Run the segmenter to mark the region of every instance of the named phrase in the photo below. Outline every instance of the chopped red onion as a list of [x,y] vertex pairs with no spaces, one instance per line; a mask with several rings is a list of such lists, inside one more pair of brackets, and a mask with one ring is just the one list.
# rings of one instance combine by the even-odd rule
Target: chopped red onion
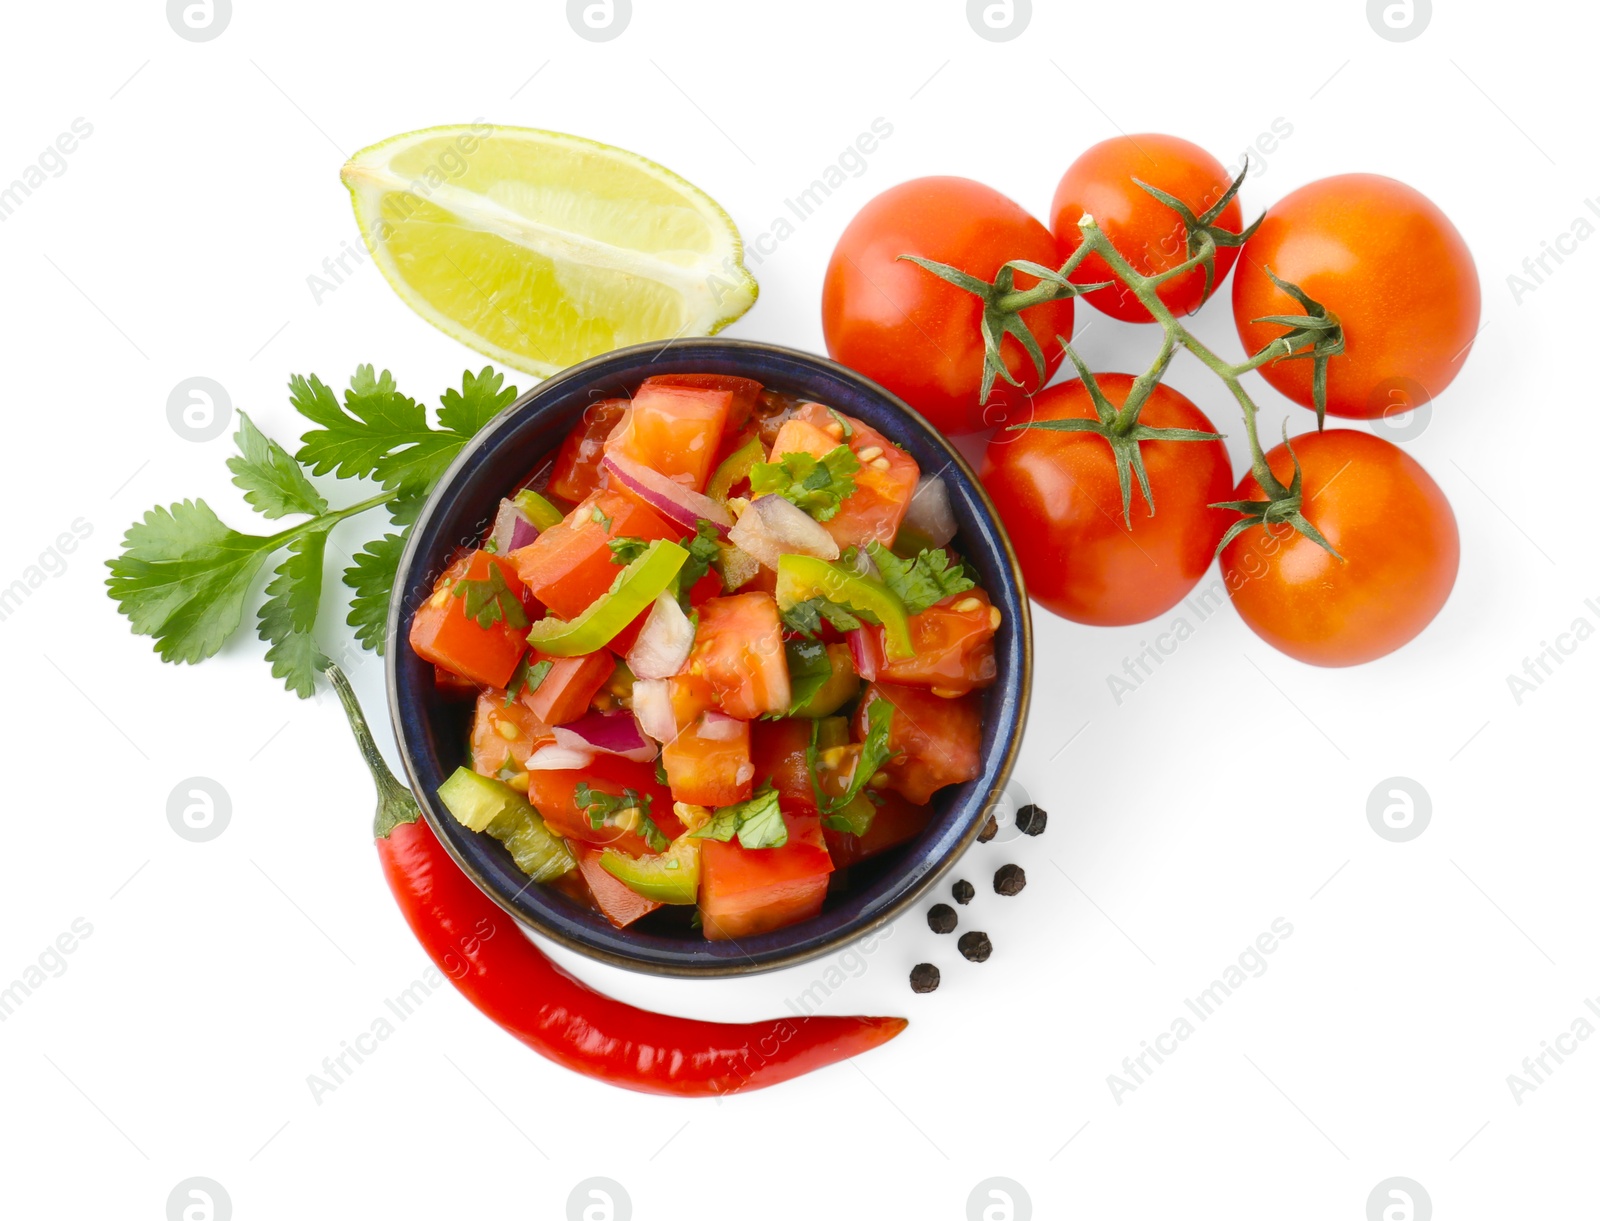
[[911,529],[931,547],[943,547],[954,538],[959,528],[951,505],[948,487],[938,475],[924,475],[916,488],[900,528]]
[[873,628],[863,627],[846,633],[846,639],[850,647],[853,667],[858,675],[865,681],[872,682],[877,680],[877,651],[866,634]]
[[526,762],[526,770],[531,771],[559,771],[576,770],[586,768],[592,764],[595,755],[592,751],[571,749],[558,743],[544,746],[529,755]]
[[709,710],[703,714],[697,734],[700,738],[710,741],[729,741],[739,736],[745,723],[738,719],[717,711]]
[[522,509],[509,499],[502,499],[497,512],[491,539],[497,554],[505,555],[534,541],[540,533],[537,527]]
[[766,567],[776,569],[782,554],[800,554],[832,561],[840,556],[838,544],[826,530],[808,514],[780,495],[770,494],[749,502],[729,534],[729,540]]
[[709,520],[717,529],[720,537],[726,537],[733,522],[727,510],[709,498],[627,458],[608,454],[603,461],[603,467],[609,476],[689,534],[694,534],[700,519]]
[[637,679],[665,679],[677,674],[688,659],[696,630],[671,592],[663,592],[657,599],[626,658],[627,666]]
[[657,746],[644,736],[633,713],[621,710],[610,712],[591,712],[576,720],[554,728],[556,745],[577,754],[586,752],[614,755],[636,762],[648,762],[656,757]]
[[677,735],[677,726],[671,698],[670,685],[665,679],[636,679],[632,692],[633,711],[643,732],[660,743],[665,744]]

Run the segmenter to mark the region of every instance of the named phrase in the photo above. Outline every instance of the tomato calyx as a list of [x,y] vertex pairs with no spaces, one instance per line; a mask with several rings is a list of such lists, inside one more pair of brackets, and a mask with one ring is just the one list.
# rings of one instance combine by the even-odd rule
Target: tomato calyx
[[[897,257],[923,268],[954,286],[977,296],[984,302],[980,325],[985,347],[984,364],[979,396],[980,405],[988,400],[997,376],[1019,389],[1022,383],[1010,373],[1000,353],[1005,335],[1012,335],[1029,355],[1040,383],[1045,377],[1045,359],[1037,340],[1020,316],[1022,310],[1034,305],[1076,297],[1092,291],[1111,286],[1111,282],[1083,285],[1071,284],[1066,277],[1084,257],[1080,251],[1059,271],[1027,260],[1014,260],[1002,265],[991,283],[952,266],[907,253]],[[1038,284],[1021,290],[1014,283],[1017,271],[1038,279]]]
[[[1186,250],[1189,258],[1180,270],[1185,274],[1197,264],[1204,270],[1205,286],[1198,308],[1210,299],[1214,290],[1215,252],[1218,247],[1239,248],[1252,236],[1265,218],[1265,212],[1242,231],[1234,233],[1214,223],[1237,194],[1249,171],[1248,157],[1244,168],[1214,205],[1198,216],[1178,198],[1136,177],[1132,178],[1133,183],[1178,214],[1186,229]],[[1154,278],[1159,282],[1175,277],[1173,272]]]
[[1342,326],[1337,316],[1307,295],[1299,286],[1281,279],[1268,268],[1262,270],[1277,288],[1295,299],[1306,312],[1298,315],[1269,315],[1252,321],[1288,327],[1286,333],[1267,344],[1247,362],[1248,367],[1255,368],[1269,361],[1274,364],[1288,360],[1309,359],[1313,361],[1313,398],[1319,431],[1323,429],[1325,417],[1328,361],[1345,351],[1345,338]]
[[1221,441],[1221,434],[1195,429],[1150,427],[1139,422],[1139,415],[1165,371],[1175,350],[1175,340],[1170,334],[1153,366],[1134,381],[1120,409],[1112,405],[1093,374],[1065,338],[1057,338],[1076,369],[1095,409],[1096,419],[1066,419],[1039,421],[1009,426],[1008,431],[1034,430],[1091,433],[1104,439],[1112,451],[1120,488],[1125,528],[1131,529],[1131,483],[1136,479],[1151,516],[1155,514],[1154,501],[1140,446],[1142,441]]
[[1254,472],[1268,498],[1261,501],[1248,500],[1217,502],[1209,507],[1241,513],[1241,518],[1230,526],[1219,543],[1215,553],[1218,557],[1233,539],[1248,529],[1257,526],[1288,525],[1320,546],[1336,559],[1343,561],[1343,557],[1310,521],[1303,515],[1303,472],[1287,434],[1287,422],[1284,426],[1284,442],[1293,467],[1292,479],[1287,487],[1261,463],[1266,479],[1261,478],[1261,471]]

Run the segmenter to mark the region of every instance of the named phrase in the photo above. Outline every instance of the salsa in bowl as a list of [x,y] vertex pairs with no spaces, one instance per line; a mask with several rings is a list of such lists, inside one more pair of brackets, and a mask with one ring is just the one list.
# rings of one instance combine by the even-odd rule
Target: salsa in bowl
[[737,973],[780,966],[846,944],[910,905],[975,836],[1007,775],[1027,711],[1030,625],[1013,554],[981,489],[961,458],[915,413],[874,384],[820,357],[749,342],[701,339],[613,352],[545,382],[492,422],[450,469],[423,510],[401,563],[389,639],[390,702],[406,768],[434,830],[477,884],[530,926],[581,952],[624,966],[688,975]]

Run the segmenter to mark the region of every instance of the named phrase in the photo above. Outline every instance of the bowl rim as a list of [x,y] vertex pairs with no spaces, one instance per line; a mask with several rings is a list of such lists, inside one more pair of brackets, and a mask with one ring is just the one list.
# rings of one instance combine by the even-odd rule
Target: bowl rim
[[[750,353],[823,366],[829,374],[879,398],[904,415],[965,475],[979,506],[993,525],[1002,563],[1016,590],[1018,667],[1014,682],[1015,730],[1001,750],[993,779],[962,834],[893,900],[874,913],[842,925],[835,933],[812,944],[745,961],[679,962],[650,960],[599,946],[531,917],[504,897],[465,858],[445,828],[436,795],[424,788],[401,710],[398,668],[404,642],[399,630],[407,599],[392,595],[386,629],[384,668],[387,710],[406,777],[430,830],[474,885],[517,922],[523,932],[530,931],[590,960],[648,975],[689,979],[721,979],[759,974],[815,960],[863,939],[909,911],[963,857],[987,820],[983,817],[1006,787],[1013,772],[1030,712],[1033,670],[1033,635],[1030,603],[1020,562],[1008,533],[981,480],[961,452],[935,426],[900,397],[856,371],[817,353],[759,340],[724,337],[699,337],[630,345],[589,358],[533,385],[480,429],[478,436],[489,434],[512,415],[524,411],[530,401],[603,368],[623,375],[668,352]],[[441,475],[417,515],[397,565],[394,592],[408,587],[425,528],[460,471],[492,452],[483,443],[468,442]]]

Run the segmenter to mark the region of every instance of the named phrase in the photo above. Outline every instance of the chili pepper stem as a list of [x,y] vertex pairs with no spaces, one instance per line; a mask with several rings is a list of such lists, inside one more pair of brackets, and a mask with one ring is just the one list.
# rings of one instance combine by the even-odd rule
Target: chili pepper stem
[[421,813],[414,796],[394,775],[379,751],[351,684],[338,665],[330,660],[324,667],[324,672],[340,701],[359,749],[373,779],[378,795],[378,801],[373,825],[374,839],[386,839],[398,825],[417,822]]

